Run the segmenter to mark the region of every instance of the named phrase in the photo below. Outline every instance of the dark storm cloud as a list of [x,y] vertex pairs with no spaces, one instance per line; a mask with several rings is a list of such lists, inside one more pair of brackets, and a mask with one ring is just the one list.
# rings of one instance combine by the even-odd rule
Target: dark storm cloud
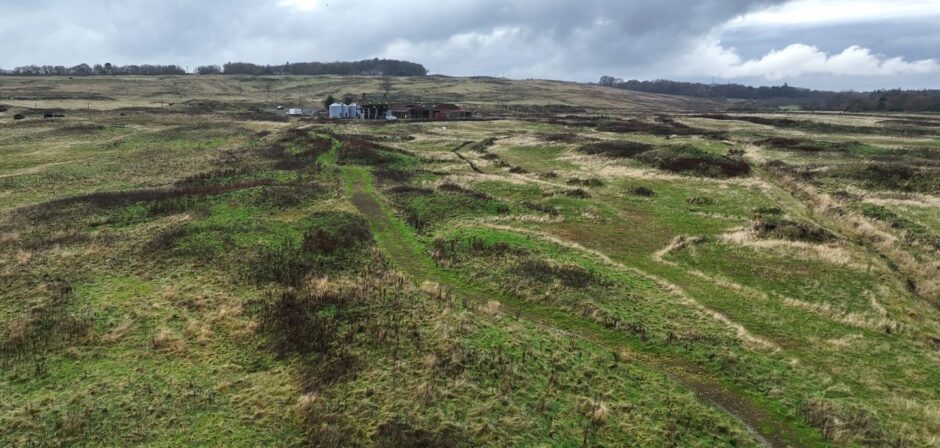
[[[466,73],[474,72],[472,64],[485,60],[495,70],[525,72],[525,65],[516,64],[516,58],[558,61],[551,68],[568,63],[614,67],[625,61],[640,63],[656,58],[661,52],[679,49],[688,40],[749,9],[773,2],[760,0],[661,1],[551,0],[487,0],[448,2],[422,0],[399,2],[366,0],[352,1],[292,2],[309,8],[296,8],[278,0],[260,1],[239,0],[220,2],[185,0],[157,2],[138,0],[119,1],[97,0],[15,0],[4,2],[5,13],[0,20],[0,64],[7,66],[31,63],[73,63],[104,60],[163,63],[178,61],[191,64],[232,59],[274,63],[286,60],[347,59],[381,56],[399,51],[437,66],[443,71],[453,72],[452,63],[469,62],[458,69]],[[491,52],[506,60],[492,60],[489,54],[476,54],[480,50]],[[434,47],[454,50],[455,54],[444,54]],[[551,76],[565,73],[530,73]],[[591,67],[573,67],[587,72]]]
[[[795,43],[816,45],[822,52],[837,53],[853,45],[871,46],[876,52],[916,60],[934,57],[927,48],[936,43],[936,32],[910,30],[876,47],[878,33],[869,28],[855,31],[822,26],[794,35],[773,27],[748,27],[723,30],[724,25],[743,14],[788,2],[781,0],[618,0],[486,0],[464,1],[418,0],[401,1],[355,0],[236,0],[228,1],[186,0],[4,0],[0,17],[0,67],[30,64],[76,64],[81,62],[144,63],[175,63],[185,66],[232,61],[275,63],[317,60],[346,60],[377,57],[396,57],[421,62],[436,72],[458,75],[479,74],[595,81],[602,74],[626,77],[690,78],[722,72],[730,77],[761,79],[768,62],[746,65],[747,59],[759,59],[768,52]],[[727,52],[733,46],[739,46],[739,61]]]

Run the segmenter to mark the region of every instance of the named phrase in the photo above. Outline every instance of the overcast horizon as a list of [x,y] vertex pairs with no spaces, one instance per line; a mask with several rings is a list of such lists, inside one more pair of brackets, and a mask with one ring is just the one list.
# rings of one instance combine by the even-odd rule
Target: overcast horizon
[[626,79],[662,79],[759,85],[791,85],[824,90],[851,90],[940,88],[940,0],[794,0],[707,0],[691,3],[679,0],[643,1],[486,0],[446,3],[424,0],[391,3],[374,0],[238,0],[223,2],[179,0],[156,3],[142,0],[4,0],[6,13],[0,19],[0,68],[30,65],[125,64],[177,64],[184,67],[240,61],[268,64],[384,58],[402,59],[421,63],[433,73],[457,76],[481,75],[596,82],[603,74]]

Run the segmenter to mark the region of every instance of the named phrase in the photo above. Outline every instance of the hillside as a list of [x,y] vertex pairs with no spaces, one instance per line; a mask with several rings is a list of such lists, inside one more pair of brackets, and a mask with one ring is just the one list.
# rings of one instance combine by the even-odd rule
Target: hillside
[[[328,94],[338,97],[351,93],[358,101],[365,92],[376,102],[383,99],[380,77],[316,76],[243,77],[239,76],[172,76],[168,77],[84,77],[72,79],[60,77],[5,77],[0,80],[0,103],[23,108],[54,108],[109,110],[124,108],[144,108],[163,107],[173,103],[181,107],[188,103],[209,101],[219,107],[228,109],[240,105],[263,105],[269,107],[275,104],[317,107]],[[432,77],[392,78],[393,85],[389,98],[395,101],[452,102],[496,113],[505,112],[507,107],[514,107],[522,111],[550,110],[552,106],[562,106],[571,110],[584,110],[620,112],[683,112],[693,110],[710,110],[722,107],[719,103],[682,97],[632,92],[587,84],[537,80],[519,81],[494,78],[454,78]]]
[[[273,105],[316,104],[327,94],[378,92],[379,78],[256,78],[187,76],[166,78],[0,79],[0,147],[0,397],[0,446],[452,447],[505,446],[621,447],[930,447],[940,440],[940,116],[924,114],[774,114],[684,113],[685,99],[559,82],[440,78],[395,80],[394,97],[459,102],[487,111],[489,120],[438,122],[300,120],[276,114]],[[43,109],[65,116],[42,118]]]

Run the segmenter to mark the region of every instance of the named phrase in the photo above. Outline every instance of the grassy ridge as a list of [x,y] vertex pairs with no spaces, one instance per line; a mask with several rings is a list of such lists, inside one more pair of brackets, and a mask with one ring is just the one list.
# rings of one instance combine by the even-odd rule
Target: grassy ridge
[[[807,115],[799,127],[690,116],[609,118],[544,109],[569,95],[555,91],[531,110],[532,120],[437,123],[357,123],[297,125],[259,114],[239,115],[239,96],[258,96],[268,84],[294,91],[358,88],[373,80],[285,79],[205,80],[178,89],[223,98],[213,107],[188,103],[162,109],[68,114],[64,120],[0,123],[0,393],[9,398],[0,407],[0,445],[305,446],[933,446],[940,435],[937,354],[940,326],[935,195],[930,187],[932,129],[903,134],[879,133],[869,117]],[[492,81],[454,82],[437,93],[470,95]],[[746,176],[726,176],[720,168],[731,162],[750,167]],[[118,108],[139,100],[114,97]],[[403,80],[402,92],[421,84]]]

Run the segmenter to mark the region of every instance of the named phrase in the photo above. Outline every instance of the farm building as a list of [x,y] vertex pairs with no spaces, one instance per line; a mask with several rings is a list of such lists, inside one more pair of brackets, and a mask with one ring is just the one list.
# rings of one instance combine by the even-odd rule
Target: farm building
[[361,106],[361,112],[362,118],[369,120],[373,120],[388,119],[389,106],[386,104],[365,104]]
[[361,107],[360,114],[362,118],[369,119],[391,119],[414,120],[432,120],[439,121],[467,119],[472,118],[472,112],[464,109],[454,104],[437,104],[433,105],[415,104],[366,104]]
[[359,118],[359,106],[354,103],[348,105],[340,103],[332,103],[328,109],[328,116],[332,119],[348,119]]
[[360,106],[354,103],[347,106],[339,103],[335,103],[329,107],[329,117],[334,119],[351,118],[358,118],[370,120],[392,119],[411,120],[431,120],[440,121],[469,119],[473,117],[473,113],[454,104],[435,104],[431,105],[394,103],[390,104],[364,104]]

